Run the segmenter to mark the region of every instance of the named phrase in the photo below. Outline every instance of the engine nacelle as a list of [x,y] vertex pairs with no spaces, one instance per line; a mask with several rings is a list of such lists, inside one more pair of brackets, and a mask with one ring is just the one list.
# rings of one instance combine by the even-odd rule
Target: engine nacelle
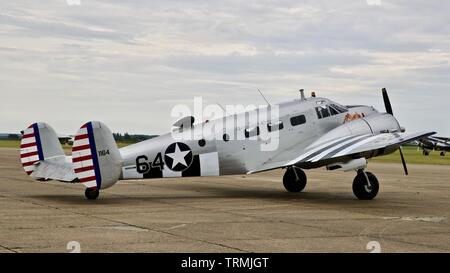
[[403,132],[404,130],[393,116],[389,114],[381,114],[377,115],[373,115],[363,118],[362,120],[366,122],[370,129],[372,133],[377,134],[381,133],[394,132]]
[[398,122],[392,115],[384,113],[380,114],[373,114],[369,116],[347,122],[336,128],[332,130],[322,137],[317,141],[317,145],[330,141],[334,139],[351,135],[378,134],[382,133],[395,132],[399,132],[404,131],[400,126]]
[[360,159],[355,159],[343,162],[339,162],[331,164],[326,166],[327,170],[341,170],[345,172],[347,171],[351,171],[355,170],[362,169],[366,168],[367,164],[367,160],[364,158],[358,158]]

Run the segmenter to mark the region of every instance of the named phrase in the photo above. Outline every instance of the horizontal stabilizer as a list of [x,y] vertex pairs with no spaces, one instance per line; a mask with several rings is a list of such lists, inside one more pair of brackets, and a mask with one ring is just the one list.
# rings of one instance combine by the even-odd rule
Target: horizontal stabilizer
[[74,173],[72,167],[73,169],[73,164],[69,162],[55,161],[50,160],[46,160],[41,162],[37,163],[31,177],[38,179],[43,179],[48,180],[48,179],[71,183],[77,182],[77,177]]

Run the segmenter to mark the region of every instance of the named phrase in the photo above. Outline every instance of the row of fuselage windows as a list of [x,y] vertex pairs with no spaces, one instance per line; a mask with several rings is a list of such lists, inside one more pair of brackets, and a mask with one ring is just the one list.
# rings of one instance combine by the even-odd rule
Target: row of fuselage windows
[[[316,107],[316,112],[319,119],[321,119],[332,116],[349,111],[346,108],[333,104],[330,105],[327,105]],[[293,127],[304,124],[306,123],[306,119],[305,115],[298,115],[290,118],[290,122]],[[268,132],[273,132],[284,129],[284,125],[282,121],[275,123],[267,123]],[[252,129],[245,129],[245,137],[248,138],[260,135],[260,130],[259,126]]]
[[[306,119],[305,115],[298,115],[290,118],[290,122],[292,126],[297,126],[306,123]],[[284,129],[284,123],[281,121],[274,123],[269,123],[267,124],[268,132],[273,132]],[[245,137],[248,138],[252,137],[257,136],[260,134],[260,129],[258,125],[257,127],[250,129],[246,129],[245,132]]]

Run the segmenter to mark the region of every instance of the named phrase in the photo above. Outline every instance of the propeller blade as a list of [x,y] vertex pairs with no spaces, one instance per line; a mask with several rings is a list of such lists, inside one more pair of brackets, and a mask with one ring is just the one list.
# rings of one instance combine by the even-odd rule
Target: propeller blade
[[386,110],[387,113],[393,115],[392,107],[390,101],[386,88],[383,88],[382,91],[383,98]]
[[[393,112],[389,97],[387,92],[386,88],[382,88],[382,94],[386,110],[386,113],[393,115]],[[399,150],[400,154],[402,163],[404,169],[405,175],[408,175],[408,171],[405,159],[402,151],[402,147],[400,145]]]
[[405,173],[405,175],[408,175],[408,171],[405,159],[404,158],[403,151],[402,153],[402,148],[400,145],[399,150],[403,166]]

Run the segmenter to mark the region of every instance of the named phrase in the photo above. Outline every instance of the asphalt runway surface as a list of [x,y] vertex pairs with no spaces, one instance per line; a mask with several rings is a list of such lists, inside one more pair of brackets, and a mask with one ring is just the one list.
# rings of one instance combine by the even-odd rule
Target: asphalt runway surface
[[377,251],[386,252],[450,252],[450,166],[426,165],[409,165],[410,175],[406,177],[400,164],[371,163],[367,170],[376,174],[380,182],[380,192],[377,198],[371,201],[360,201],[355,198],[351,188],[355,172],[332,172],[322,169],[305,171],[309,180],[304,193],[286,193],[282,185],[282,170],[246,176],[235,176],[170,179],[120,182],[111,188],[101,192],[99,200],[89,201],[85,199],[83,185],[33,181],[24,173],[19,162],[17,149],[0,148],[0,252],[69,252],[72,244],[79,245],[81,252],[363,252]]

